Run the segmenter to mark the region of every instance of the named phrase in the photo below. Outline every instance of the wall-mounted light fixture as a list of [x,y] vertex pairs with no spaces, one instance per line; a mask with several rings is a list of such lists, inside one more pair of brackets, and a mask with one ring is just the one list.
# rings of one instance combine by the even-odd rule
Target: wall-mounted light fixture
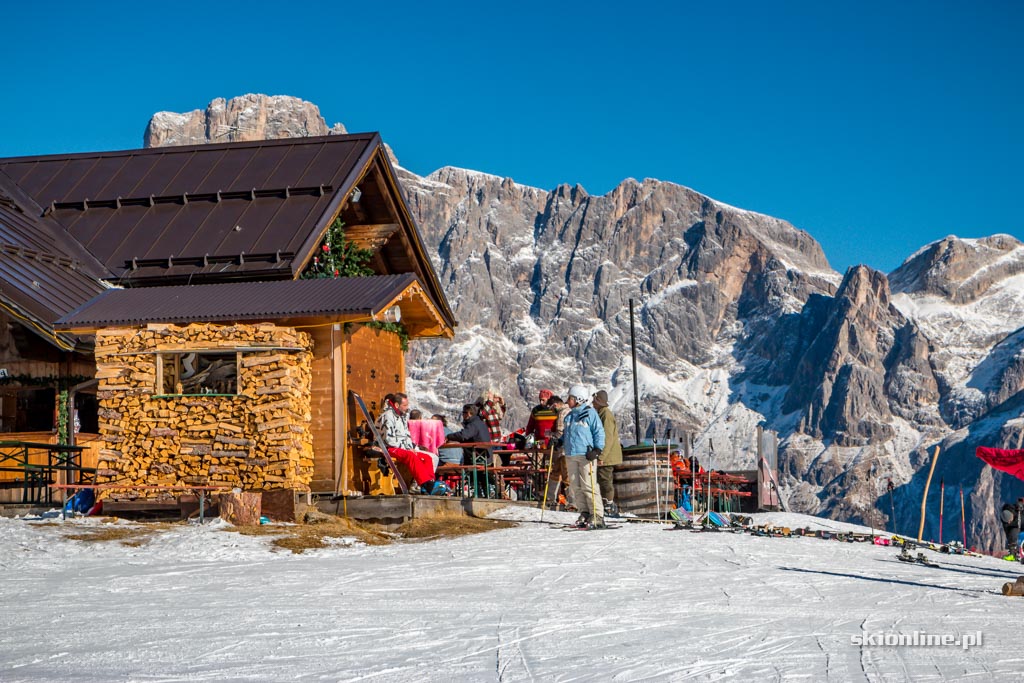
[[384,310],[383,318],[386,323],[398,323],[401,319],[401,310],[398,304]]
[[357,203],[360,201],[362,193],[358,186],[353,188],[350,196],[352,203]]

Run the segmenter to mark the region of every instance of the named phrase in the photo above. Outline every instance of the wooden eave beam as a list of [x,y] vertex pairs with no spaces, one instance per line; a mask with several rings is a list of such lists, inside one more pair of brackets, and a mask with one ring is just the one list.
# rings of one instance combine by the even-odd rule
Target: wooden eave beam
[[[420,264],[427,270],[423,272],[418,268],[413,269],[423,281],[429,281],[427,286],[437,299],[438,305],[444,307],[445,319],[451,321],[450,325],[446,322],[446,326],[453,326],[457,323],[444,294],[443,289],[432,266],[430,258],[423,247],[421,236],[415,240],[409,238],[407,243],[403,245],[410,251],[413,263]],[[388,186],[393,185],[400,198],[397,181],[392,173],[390,163],[383,157],[384,153],[381,145],[371,165],[379,171],[375,178],[385,199],[397,220],[413,234],[418,232],[413,217],[403,203],[400,207],[395,204],[391,193],[386,190]]]

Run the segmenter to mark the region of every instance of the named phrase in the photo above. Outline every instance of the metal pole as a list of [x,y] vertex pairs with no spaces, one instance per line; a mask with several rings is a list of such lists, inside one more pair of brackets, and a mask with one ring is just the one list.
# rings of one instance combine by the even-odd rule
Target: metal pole
[[711,491],[711,475],[713,467],[713,457],[714,455],[713,440],[709,437],[709,449],[710,453],[709,457],[708,478],[707,503],[707,512],[710,513],[712,504]]
[[695,437],[694,433],[689,433],[689,465],[691,469],[691,513],[694,518],[697,516],[698,508],[696,493],[697,474],[696,459],[694,452],[695,448]]
[[670,429],[666,429],[666,439],[667,443],[666,450],[666,482],[665,480],[666,489],[665,495],[668,512],[676,507],[676,503],[675,496],[671,496],[671,505],[668,504],[672,490],[670,483],[673,474],[672,470],[671,455],[672,435]]
[[656,501],[657,519],[661,520],[660,489],[660,484],[658,474],[657,445],[657,439],[653,438],[653,450],[654,482]]
[[939,523],[939,544],[943,544],[943,527],[944,505],[944,477],[940,481],[940,500]]
[[639,445],[641,443],[639,401],[636,346],[634,316],[634,301],[631,297],[629,301],[631,346],[633,379],[634,403],[635,443]]
[[963,490],[961,484],[959,492],[961,504],[962,533],[964,550],[966,553],[967,547],[967,542],[965,522],[965,510]]

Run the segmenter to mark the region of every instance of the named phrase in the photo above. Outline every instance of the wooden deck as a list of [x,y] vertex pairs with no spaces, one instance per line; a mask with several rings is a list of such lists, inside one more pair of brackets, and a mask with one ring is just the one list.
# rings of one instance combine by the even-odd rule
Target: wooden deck
[[510,505],[515,505],[536,507],[537,503],[533,501],[515,502],[509,500],[412,495],[395,495],[391,496],[371,496],[334,500],[322,497],[316,504],[317,509],[327,514],[346,516],[356,520],[376,523],[395,528],[410,519],[444,515],[458,515],[472,517],[484,517],[497,510]]

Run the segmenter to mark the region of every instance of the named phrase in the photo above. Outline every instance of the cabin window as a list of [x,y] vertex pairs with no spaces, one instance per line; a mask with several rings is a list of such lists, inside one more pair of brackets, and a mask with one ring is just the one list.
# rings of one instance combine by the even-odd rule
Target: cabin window
[[49,432],[55,428],[56,401],[56,391],[51,388],[4,388],[0,393],[0,432]]
[[157,385],[159,393],[165,395],[234,395],[238,393],[238,353],[234,351],[189,351],[158,354],[158,369]]

